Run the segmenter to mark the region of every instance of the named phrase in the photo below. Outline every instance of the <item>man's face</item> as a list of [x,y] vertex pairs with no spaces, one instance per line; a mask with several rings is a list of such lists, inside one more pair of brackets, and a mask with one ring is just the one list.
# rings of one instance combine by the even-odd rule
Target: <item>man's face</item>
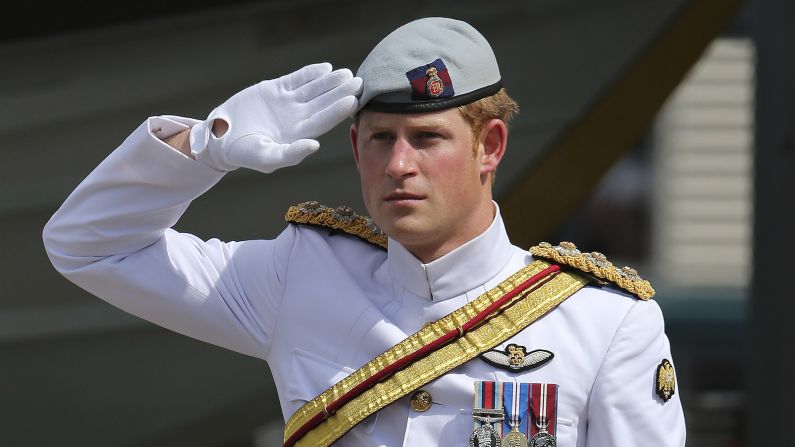
[[365,111],[351,129],[351,138],[361,180],[363,196],[368,212],[378,226],[425,262],[436,258],[473,238],[486,229],[493,219],[493,207],[491,203],[491,188],[488,176],[489,168],[484,168],[482,161],[483,146],[479,143],[474,154],[472,129],[455,108],[444,111],[418,114],[393,114]]

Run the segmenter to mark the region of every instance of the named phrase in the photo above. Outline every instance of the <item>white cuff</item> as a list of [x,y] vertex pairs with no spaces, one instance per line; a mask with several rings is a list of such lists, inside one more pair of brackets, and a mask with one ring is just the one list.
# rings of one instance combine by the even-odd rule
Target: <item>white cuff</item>
[[188,129],[200,121],[194,119],[168,115],[150,117],[147,121],[148,130],[151,135],[161,140],[164,140],[178,133]]

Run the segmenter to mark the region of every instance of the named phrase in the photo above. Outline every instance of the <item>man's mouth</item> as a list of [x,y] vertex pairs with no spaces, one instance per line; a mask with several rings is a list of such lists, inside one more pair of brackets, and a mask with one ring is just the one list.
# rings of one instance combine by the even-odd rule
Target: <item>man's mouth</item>
[[394,203],[396,202],[413,201],[420,200],[424,199],[424,196],[417,194],[406,192],[393,192],[385,197],[385,201]]

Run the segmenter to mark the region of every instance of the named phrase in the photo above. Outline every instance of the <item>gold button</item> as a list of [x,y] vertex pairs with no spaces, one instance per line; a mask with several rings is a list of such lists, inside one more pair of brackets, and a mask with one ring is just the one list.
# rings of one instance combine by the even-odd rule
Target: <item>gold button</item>
[[431,394],[423,390],[419,390],[412,394],[410,400],[411,408],[418,412],[425,412],[431,407],[432,403],[432,398]]

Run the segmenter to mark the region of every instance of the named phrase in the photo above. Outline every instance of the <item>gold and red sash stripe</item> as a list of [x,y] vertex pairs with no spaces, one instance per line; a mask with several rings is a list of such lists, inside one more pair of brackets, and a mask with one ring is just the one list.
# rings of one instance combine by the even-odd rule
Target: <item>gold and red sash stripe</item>
[[362,420],[405,395],[511,337],[564,300],[587,283],[587,279],[577,274],[561,272],[559,266],[538,259],[474,300],[424,328],[383,353],[303,406],[291,416],[285,428],[285,447],[300,446],[324,447],[329,446]]

